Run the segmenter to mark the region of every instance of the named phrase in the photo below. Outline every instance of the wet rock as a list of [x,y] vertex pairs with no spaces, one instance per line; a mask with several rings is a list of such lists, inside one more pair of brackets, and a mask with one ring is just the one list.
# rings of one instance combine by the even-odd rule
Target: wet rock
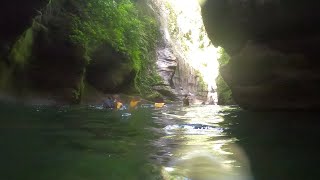
[[[160,94],[166,98],[164,99],[172,100],[170,101],[178,100],[176,92],[174,92],[172,88],[165,84],[161,85],[158,85],[153,87],[152,89],[156,91]],[[156,101],[157,101],[157,99],[153,99]]]
[[223,47],[231,57],[230,62],[220,70],[224,79],[230,87],[235,101],[241,106],[248,109],[259,109],[263,110],[268,109],[316,109],[320,108],[319,80],[320,76],[320,64],[318,60],[318,45],[320,42],[320,24],[318,20],[320,17],[320,3],[315,1],[311,2],[276,0],[260,1],[262,0],[235,1],[211,0],[206,2],[202,8],[202,12],[206,29],[213,43]]
[[[168,8],[171,4],[160,0],[151,0],[150,4],[160,23],[160,30],[162,37],[159,44],[157,51],[157,63],[158,71],[164,82],[164,89],[160,91],[165,92],[170,91],[182,100],[183,94],[188,94],[190,93],[195,94],[198,96],[207,97],[207,87],[203,88],[205,86],[200,83],[200,79],[199,72],[191,65],[190,61],[191,61],[190,57],[186,54],[185,49],[181,45],[181,37],[187,37],[191,35],[191,31],[186,35],[181,31],[177,34],[174,33],[172,29],[173,28],[177,30],[182,28],[177,27],[179,24],[172,24],[172,21],[177,21],[176,17],[171,14],[180,13],[182,12],[173,12],[176,10]],[[172,89],[168,89],[169,86]]]
[[159,75],[164,79],[164,83],[174,89],[175,87],[175,86],[173,82],[173,77],[175,73],[177,66],[176,58],[171,49],[167,47],[163,47],[165,48],[158,49],[157,52],[157,67]]
[[[47,98],[56,100],[65,103],[79,103],[82,97],[86,79],[88,80],[91,86],[96,89],[106,92],[114,92],[125,89],[129,86],[135,76],[132,70],[131,64],[126,56],[117,52],[109,44],[103,44],[94,51],[89,67],[89,61],[87,51],[80,43],[75,43],[72,39],[74,20],[74,16],[81,14],[80,10],[79,1],[70,1],[62,0],[46,2],[47,1],[34,1],[26,3],[13,1],[0,3],[6,5],[0,6],[2,16],[7,18],[0,22],[1,27],[7,27],[0,30],[0,75],[7,76],[0,79],[0,90],[6,94],[10,94],[22,98],[37,94],[41,95],[44,94]],[[9,10],[16,13],[10,18],[6,17]]]
[[99,90],[103,92],[116,93],[124,89],[128,89],[133,81],[134,76],[135,78],[135,73],[130,62],[129,58],[117,51],[108,44],[104,44],[95,51],[92,58],[91,63],[88,65],[87,70],[86,77],[89,83]]
[[0,45],[3,50],[9,48],[19,35],[23,33],[32,23],[32,18],[40,12],[36,11],[39,10],[45,5],[46,1],[38,0],[27,1],[13,0],[3,0],[0,4]]

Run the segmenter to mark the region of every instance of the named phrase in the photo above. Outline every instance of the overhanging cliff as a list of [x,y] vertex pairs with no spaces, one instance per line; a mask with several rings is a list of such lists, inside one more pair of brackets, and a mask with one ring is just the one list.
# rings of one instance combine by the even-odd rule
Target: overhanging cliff
[[213,43],[218,46],[222,46],[228,53],[231,57],[230,62],[225,66],[220,69],[221,74],[230,87],[235,101],[244,108],[251,109],[286,109],[290,110],[297,109],[316,109],[320,108],[320,86],[318,82],[320,81],[320,64],[318,58],[318,45],[320,41],[320,25],[319,21],[320,15],[320,3],[316,1],[269,0],[207,0],[202,6],[202,14],[207,32]]

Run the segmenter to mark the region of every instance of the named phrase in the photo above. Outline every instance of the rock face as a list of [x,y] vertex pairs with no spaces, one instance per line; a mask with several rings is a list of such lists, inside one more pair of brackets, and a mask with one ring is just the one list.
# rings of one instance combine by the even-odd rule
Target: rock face
[[320,103],[320,64],[318,58],[318,45],[320,42],[320,10],[320,3],[316,1],[266,0],[207,0],[202,7],[202,13],[206,29],[213,43],[218,46],[222,46],[228,53],[231,57],[229,64],[221,68],[220,70],[223,77],[230,87],[235,101],[244,108],[256,110],[277,109],[285,109],[289,110],[298,109],[320,109]]
[[[1,2],[0,11],[0,24],[2,28],[0,31],[0,93],[16,96],[20,96],[19,99],[30,98],[27,96],[49,99],[62,103],[80,103],[83,89],[87,81],[94,88],[104,92],[123,92],[123,89],[127,89],[132,83],[134,76],[131,64],[128,57],[119,53],[108,44],[104,44],[95,51],[91,61],[90,66],[86,54],[86,49],[77,43],[72,42],[69,35],[72,35],[73,17],[80,14],[79,9],[82,1],[72,1],[66,0],[46,1],[34,0],[31,2],[23,2],[15,0],[9,1],[5,0],[5,2]],[[7,17],[13,12],[12,18]]]
[[157,67],[157,71],[161,78],[162,78],[163,84],[160,84],[153,87],[153,88],[161,94],[167,97],[171,100],[177,100],[179,93],[175,90],[177,86],[177,84],[175,81],[175,73],[176,75],[178,65],[176,56],[174,54],[171,48],[167,46],[169,44],[165,43],[164,44],[159,46],[157,49],[157,61],[156,63]]
[[[193,66],[191,61],[195,60],[193,55],[191,58],[190,54],[197,54],[198,62],[202,58],[200,53],[193,48],[194,43],[192,37],[192,30],[186,27],[183,30],[178,23],[178,19],[188,19],[183,16],[179,17],[184,12],[174,8],[170,1],[156,0],[151,0],[149,2],[160,23],[160,30],[162,37],[157,50],[157,69],[165,84],[167,93],[169,91],[175,94],[179,97],[182,98],[184,94],[190,94],[193,98],[206,99],[208,92],[208,86],[204,81],[199,69],[198,70]],[[196,41],[204,46],[208,44],[203,37],[202,31],[198,32],[193,32],[197,37],[201,37],[202,41]],[[205,32],[203,27],[198,24],[194,23],[194,25]],[[186,24],[192,24],[191,20],[184,23]],[[184,32],[187,28],[189,31]],[[196,21],[199,19],[194,19],[192,20]],[[199,16],[200,20],[201,16]]]
[[175,87],[175,83],[174,85],[173,78],[174,76],[176,71],[177,65],[176,59],[177,59],[173,53],[170,48],[166,47],[162,47],[157,50],[157,54],[158,58],[157,65],[159,74],[163,79],[166,85],[169,86],[174,89]]
[[109,45],[105,44],[100,47],[93,53],[92,62],[88,65],[86,74],[86,78],[89,83],[102,92],[115,93],[121,92],[122,89],[128,89],[133,81],[135,74],[133,70],[132,66],[128,58],[124,55],[118,52]]
[[[11,73],[2,77],[2,79],[11,78],[7,82],[11,83],[12,89],[10,90],[13,95],[21,94],[20,100],[29,96],[44,96],[44,98],[54,99],[60,102],[77,103],[81,100],[81,93],[83,84],[85,69],[87,62],[85,58],[85,49],[77,44],[71,42],[69,37],[72,27],[71,20],[71,16],[57,15],[56,9],[48,11],[48,5],[43,2],[32,1],[31,5],[25,6],[15,1],[11,1],[8,6],[13,12],[21,10],[23,14],[15,15],[13,19],[9,22],[3,22],[8,24],[6,27],[13,30],[12,34],[5,31],[0,32],[2,37],[11,36],[7,41],[3,40],[0,43],[8,47],[8,52],[1,51],[2,59],[6,64],[2,63],[2,70],[10,69]],[[19,30],[12,27],[14,24],[18,24],[23,21],[23,26],[19,24]],[[72,9],[72,5],[65,7],[69,10]],[[5,86],[9,84],[3,83],[2,91]]]
[[13,0],[3,0],[2,2],[1,0],[0,13],[0,28],[1,26],[0,32],[1,36],[0,37],[0,53],[5,53],[1,51],[7,51],[13,40],[27,29],[30,25],[34,16],[38,14],[36,10],[40,10],[44,5],[46,2],[42,0],[23,1]]
[[[184,94],[192,93],[194,94],[200,90],[197,80],[197,75],[194,69],[187,64],[177,51],[172,48],[172,42],[169,42],[163,35],[162,44],[158,47],[157,52],[157,69],[160,76],[162,77],[164,84],[161,86],[156,87],[157,91],[163,92],[165,91],[166,96],[172,97],[175,95],[182,98]],[[176,100],[173,97],[172,100]]]
[[25,70],[28,84],[25,85],[35,91],[46,92],[50,92],[57,100],[62,101],[78,103],[80,101],[81,91],[85,71],[86,63],[84,56],[84,48],[68,41],[68,34],[70,26],[67,20],[60,20],[60,22],[55,21],[45,25],[47,29],[42,29],[38,32],[33,26],[33,45],[31,48],[32,55],[28,60]]

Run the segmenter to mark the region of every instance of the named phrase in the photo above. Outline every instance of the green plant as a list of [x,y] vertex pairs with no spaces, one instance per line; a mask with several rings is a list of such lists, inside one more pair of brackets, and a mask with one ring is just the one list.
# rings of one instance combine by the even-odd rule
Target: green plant
[[177,15],[174,10],[172,6],[171,6],[169,2],[166,2],[165,4],[166,8],[169,12],[168,26],[169,28],[170,33],[171,33],[176,36],[178,35],[179,31],[177,23]]
[[[217,89],[218,99],[218,103],[222,105],[230,104],[234,104],[233,98],[232,97],[232,93],[229,87],[223,79],[220,73],[216,79]],[[220,48],[219,50],[220,56],[218,59],[219,65],[221,67],[225,65],[229,62],[230,57],[229,56],[224,50],[225,49]]]
[[207,91],[208,87],[208,85],[204,80],[201,73],[199,71],[195,71],[197,72],[195,73],[198,78],[197,83],[198,83],[197,87],[198,86],[200,92]]
[[134,80],[135,87],[142,95],[150,91],[150,86],[159,80],[157,76],[154,72],[153,68],[155,68],[149,64],[154,64],[155,58],[155,49],[158,38],[160,36],[158,24],[154,17],[147,16],[141,13],[133,2],[129,0],[120,0],[116,1],[110,0],[88,0],[82,6],[82,14],[72,14],[73,30],[70,36],[73,43],[79,43],[85,47],[89,62],[91,59],[92,54],[96,48],[105,43],[109,44],[116,50],[121,53],[126,55],[136,73]]

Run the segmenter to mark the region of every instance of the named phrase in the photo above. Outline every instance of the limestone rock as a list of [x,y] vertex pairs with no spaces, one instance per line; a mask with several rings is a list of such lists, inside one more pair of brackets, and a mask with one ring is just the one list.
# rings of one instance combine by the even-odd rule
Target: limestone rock
[[318,10],[320,9],[320,3],[315,1],[263,0],[242,0],[238,1],[228,0],[209,0],[202,6],[202,12],[206,29],[213,43],[223,47],[231,57],[229,64],[224,67],[220,70],[223,77],[230,87],[235,101],[241,106],[248,109],[257,109],[261,110],[272,109],[282,110],[307,109],[316,109],[320,108],[320,87],[319,83],[320,77],[320,64],[318,60],[318,45],[320,42],[320,14]]

